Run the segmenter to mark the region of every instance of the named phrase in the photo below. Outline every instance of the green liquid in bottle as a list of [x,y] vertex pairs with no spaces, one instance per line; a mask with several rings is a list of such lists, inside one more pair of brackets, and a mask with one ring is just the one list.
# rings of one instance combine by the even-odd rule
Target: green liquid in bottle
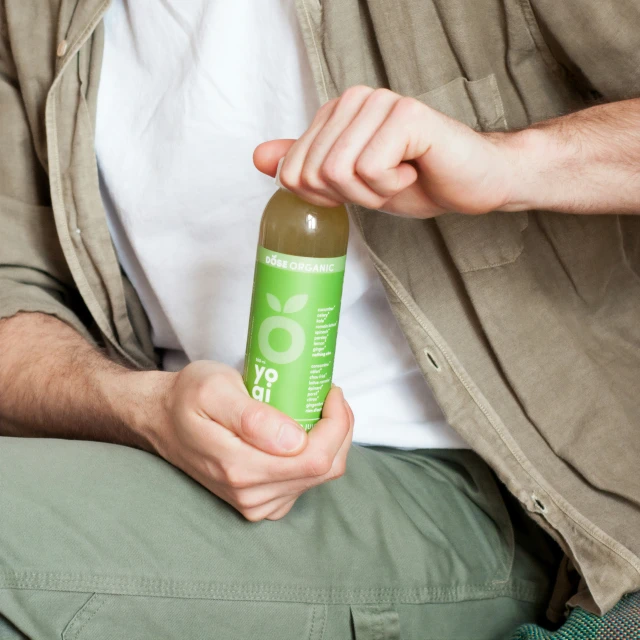
[[331,385],[349,228],[348,216],[344,207],[324,208],[307,203],[288,191],[280,189],[272,196],[265,209],[261,222],[243,379],[253,398],[267,403],[284,412],[308,430],[320,419],[323,404]]

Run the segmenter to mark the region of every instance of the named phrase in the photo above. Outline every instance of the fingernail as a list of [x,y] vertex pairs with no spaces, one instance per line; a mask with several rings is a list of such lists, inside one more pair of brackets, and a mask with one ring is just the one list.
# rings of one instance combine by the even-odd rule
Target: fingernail
[[305,433],[300,426],[290,423],[285,423],[281,425],[277,439],[278,445],[285,451],[292,451],[298,449],[304,441]]
[[280,180],[280,172],[283,164],[285,160],[285,157],[282,157],[279,161],[277,167],[277,169],[275,177],[275,183],[278,188],[287,189],[282,184]]

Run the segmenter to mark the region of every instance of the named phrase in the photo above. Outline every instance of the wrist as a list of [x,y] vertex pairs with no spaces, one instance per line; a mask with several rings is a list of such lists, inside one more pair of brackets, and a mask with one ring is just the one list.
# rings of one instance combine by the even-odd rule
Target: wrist
[[514,212],[539,209],[553,209],[553,184],[558,180],[553,176],[562,163],[563,151],[545,129],[529,128],[520,131],[504,134],[503,144],[507,174],[507,198],[500,210]]
[[169,412],[167,405],[169,394],[174,382],[175,374],[159,371],[139,371],[119,370],[106,376],[103,385],[105,396],[112,412],[124,432],[124,438],[134,445],[145,450],[157,453],[160,447],[161,435],[167,422]]
[[581,171],[579,164],[582,158],[583,164],[586,150],[583,140],[568,129],[559,128],[558,121],[550,121],[516,132],[505,134],[506,158],[509,167],[508,192],[509,196],[505,205],[501,210],[506,211],[544,210],[553,211],[566,210],[572,198],[572,188]]

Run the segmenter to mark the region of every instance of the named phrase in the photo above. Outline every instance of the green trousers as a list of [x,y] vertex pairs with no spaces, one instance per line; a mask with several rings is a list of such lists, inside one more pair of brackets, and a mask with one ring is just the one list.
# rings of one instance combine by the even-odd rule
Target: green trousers
[[138,450],[109,444],[43,439],[0,438],[0,638],[91,640],[213,639],[220,640],[393,640],[504,639],[521,623],[539,621],[544,610],[557,558],[556,546],[505,498],[488,467],[471,451],[425,450],[408,451],[352,446],[345,477],[307,492],[283,520],[252,523],[163,460]]

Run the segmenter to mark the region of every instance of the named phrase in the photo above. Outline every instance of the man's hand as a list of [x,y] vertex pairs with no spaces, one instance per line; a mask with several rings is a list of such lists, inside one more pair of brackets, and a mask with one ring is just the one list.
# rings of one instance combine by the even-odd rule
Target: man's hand
[[253,156],[257,169],[274,176],[279,159],[285,158],[279,177],[283,185],[307,201],[323,206],[352,203],[405,216],[427,218],[451,211],[475,215],[492,211],[544,210],[580,214],[639,214],[640,206],[640,98],[600,105],[516,131],[504,133],[479,133],[412,98],[403,97],[388,90],[354,86],[321,107],[309,129],[297,140],[273,140],[259,145]]
[[193,363],[167,380],[167,391],[157,399],[161,407],[161,418],[147,436],[159,454],[234,507],[248,520],[279,519],[289,512],[299,496],[312,487],[339,477],[344,473],[353,431],[353,415],[339,388],[335,387],[330,392],[325,403],[322,418],[307,435],[303,429],[283,413],[250,397],[238,372],[226,365],[204,361]]
[[255,150],[254,159],[257,169],[274,176],[278,160],[286,156],[279,175],[282,184],[305,200],[323,206],[333,206],[347,202],[406,216],[427,218],[449,211],[477,214],[505,207],[509,200],[509,182],[517,157],[513,150],[503,144],[502,134],[481,134],[412,98],[403,97],[385,89],[374,90],[363,85],[349,88],[339,99],[331,100],[321,107],[308,130],[297,140],[277,140],[264,143]]
[[228,366],[211,362],[195,362],[178,373],[155,371],[131,371],[107,359],[74,330],[56,318],[37,313],[24,313],[0,322],[0,435],[27,437],[46,437],[94,440],[133,446],[156,452],[237,509],[250,521],[283,518],[303,492],[314,486],[343,475],[353,434],[353,415],[338,387],[331,390],[324,405],[323,417],[308,435],[286,415],[249,397],[239,373]]

